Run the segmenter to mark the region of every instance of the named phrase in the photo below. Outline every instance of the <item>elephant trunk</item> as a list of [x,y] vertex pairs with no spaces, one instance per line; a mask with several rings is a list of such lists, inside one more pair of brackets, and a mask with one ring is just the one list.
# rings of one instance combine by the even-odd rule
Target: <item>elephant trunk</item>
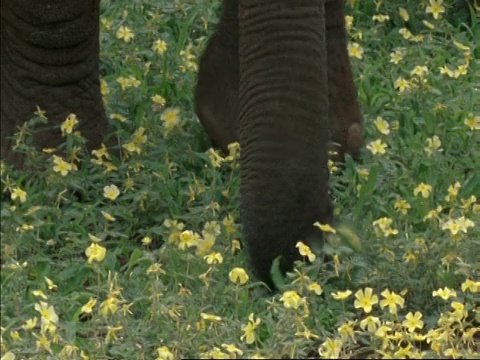
[[260,278],[271,285],[269,273],[272,261],[278,256],[283,256],[282,270],[288,270],[299,255],[295,246],[298,241],[303,241],[315,231],[313,225],[314,221],[331,222],[332,208],[328,191],[327,147],[328,137],[328,99],[324,12],[324,0],[277,0],[273,1],[245,0],[240,2],[239,13],[239,47],[240,63],[239,104],[241,159],[241,214],[251,258]]
[[[90,142],[86,144],[90,149],[99,147],[108,128],[108,121],[104,112],[99,81],[99,26],[99,0],[82,0],[68,1],[50,0],[42,1],[20,0],[1,0],[1,135],[2,139],[1,158],[21,166],[22,161],[19,156],[11,151],[12,143],[10,138],[25,121],[31,119],[37,106],[46,111],[50,125],[59,125],[71,113],[75,113],[79,119],[79,130]],[[62,141],[60,132],[43,127],[34,135],[34,143],[40,148],[58,146]]]

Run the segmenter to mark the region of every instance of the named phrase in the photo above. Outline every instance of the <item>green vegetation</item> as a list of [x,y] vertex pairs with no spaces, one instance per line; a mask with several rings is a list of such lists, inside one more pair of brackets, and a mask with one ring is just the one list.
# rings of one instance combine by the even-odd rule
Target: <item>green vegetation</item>
[[[102,86],[107,111],[123,149],[120,161],[101,148],[90,157],[85,154],[81,134],[75,133],[76,117],[72,114],[59,130],[65,134],[64,155],[54,149],[35,150],[29,145],[36,123],[46,121],[40,109],[18,134],[17,150],[26,153],[28,169],[22,172],[1,164],[1,206],[2,266],[1,279],[2,359],[127,359],[315,357],[478,357],[480,328],[480,202],[480,104],[480,24],[476,18],[467,28],[460,19],[448,23],[450,8],[440,1],[349,2],[348,17],[352,61],[365,118],[366,144],[362,165],[347,159],[343,172],[332,166],[331,184],[339,224],[346,224],[330,235],[321,255],[310,265],[301,264],[285,281],[286,287],[280,294],[268,294],[252,275],[244,249],[238,207],[238,149],[234,145],[227,157],[210,150],[206,135],[193,112],[192,101],[197,61],[217,20],[219,0],[103,0],[101,18],[101,52]],[[299,243],[300,252],[313,260],[315,253]]]

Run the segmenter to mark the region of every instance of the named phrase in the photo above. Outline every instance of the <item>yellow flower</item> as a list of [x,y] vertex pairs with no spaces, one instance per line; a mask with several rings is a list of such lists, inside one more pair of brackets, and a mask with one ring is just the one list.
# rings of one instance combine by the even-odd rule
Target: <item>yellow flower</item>
[[406,315],[405,319],[402,323],[402,326],[406,328],[408,332],[415,332],[416,329],[422,329],[424,325],[424,323],[421,319],[423,315],[418,310],[414,315],[411,311]]
[[126,122],[127,120],[127,118],[126,117],[122,115],[117,113],[114,113],[110,115],[110,118],[114,120],[116,120],[122,122]]
[[110,342],[112,340],[118,340],[116,333],[124,329],[123,328],[122,326],[113,327],[111,326],[107,326],[107,333],[105,339],[106,343]]
[[390,18],[388,15],[379,14],[372,16],[372,20],[377,21],[381,23],[385,22],[391,19]]
[[370,150],[374,156],[378,154],[382,155],[386,153],[386,148],[389,146],[380,139],[377,140],[373,141],[372,141],[366,146],[368,150]]
[[232,254],[236,254],[237,252],[241,250],[241,244],[239,240],[237,239],[233,239],[231,242],[231,248]]
[[340,357],[340,353],[342,349],[343,343],[341,339],[333,339],[327,338],[327,340],[319,347],[318,351],[319,355],[323,357],[324,358],[337,359]]
[[255,319],[254,314],[250,313],[249,317],[249,321],[247,325],[242,328],[244,332],[240,339],[241,340],[243,341],[245,339],[246,344],[252,344],[255,340],[255,331],[261,322],[260,318]]
[[315,282],[314,282],[310,284],[309,284],[307,288],[309,291],[313,292],[318,295],[321,295],[323,292],[323,290],[319,284]]
[[160,95],[157,94],[151,97],[151,98],[154,103],[160,105],[161,107],[165,106],[166,102],[165,98]]
[[436,27],[433,24],[425,20],[422,20],[422,23],[429,29],[433,30]]
[[346,15],[345,18],[346,29],[349,31],[352,29],[354,20],[353,16]]
[[467,279],[462,283],[461,288],[463,292],[465,292],[469,291],[473,293],[476,293],[480,291],[480,281],[475,281],[468,279]]
[[45,333],[41,333],[40,335],[34,334],[33,334],[36,339],[37,337],[36,344],[37,350],[42,349],[43,349],[50,353],[52,352],[50,346],[51,342],[47,338]]
[[380,294],[385,298],[380,301],[380,306],[383,310],[387,305],[389,307],[389,311],[392,315],[397,313],[397,305],[403,308],[404,306],[405,301],[403,297],[399,295],[394,292],[390,292],[387,288]]
[[172,231],[169,236],[168,238],[168,242],[171,243],[177,242],[180,238],[181,231],[183,230],[185,226],[183,223],[179,222],[176,220],[165,219],[164,223],[163,224],[164,226]]
[[158,356],[155,360],[174,360],[174,356],[172,352],[165,346],[163,346],[156,349]]
[[399,28],[399,33],[401,34],[404,39],[408,40],[412,38],[413,36],[413,34],[406,28],[401,28],[400,30]]
[[88,258],[88,263],[92,263],[94,261],[101,262],[105,258],[106,252],[106,248],[102,246],[92,242],[92,244],[85,250],[85,254]]
[[166,51],[168,47],[167,42],[166,42],[163,40],[159,39],[154,42],[152,49],[160,55],[163,55]]
[[394,209],[398,211],[404,215],[406,215],[409,209],[411,209],[411,206],[406,200],[402,199],[397,199],[394,205]]
[[165,275],[166,273],[166,271],[162,269],[162,268],[160,263],[155,263],[151,265],[150,265],[146,272],[148,276],[148,274],[160,274],[158,273]]
[[344,323],[337,328],[338,332],[340,335],[343,341],[351,340],[352,342],[356,343],[355,337],[354,332],[355,334],[354,327],[354,322],[352,321],[346,321],[348,322]]
[[96,156],[98,160],[102,160],[104,156],[106,160],[107,159],[110,159],[110,155],[106,146],[102,142],[101,147],[101,148],[96,150],[92,150],[92,155]]
[[150,236],[145,236],[141,241],[143,245],[148,246],[152,243],[152,240]]
[[426,66],[422,66],[418,65],[417,66],[416,65],[412,71],[411,70],[411,75],[414,75],[420,78],[424,77],[428,72],[428,68]]
[[240,145],[239,142],[234,142],[229,144],[228,145],[229,155],[224,159],[227,161],[233,161],[239,158],[240,154],[239,156]]
[[[14,330],[10,331],[10,337],[11,337],[13,341],[18,341],[22,339],[20,333],[18,331]],[[3,357],[2,358],[3,360]]]
[[33,290],[32,293],[34,296],[39,297],[45,300],[49,299],[48,298],[42,290]]
[[401,93],[405,91],[411,87],[411,83],[407,80],[401,76],[397,78],[394,83],[394,88],[399,90],[400,94]]
[[[122,77],[117,78],[117,80],[116,80],[120,85],[122,90],[124,90],[130,87],[134,87],[137,88],[141,83],[140,81],[133,76],[129,76],[128,78]],[[121,121],[120,117],[119,119],[118,117],[117,120]]]
[[403,49],[398,49],[396,50],[390,54],[390,62],[396,64],[398,64],[403,60],[404,56],[405,53]]
[[238,283],[242,285],[246,283],[249,279],[249,277],[245,270],[242,268],[236,267],[230,271],[229,276],[230,281],[235,284]]
[[336,230],[328,224],[322,224],[318,222],[315,222],[313,225],[319,228],[322,232],[331,233],[335,234],[336,232]]
[[100,304],[100,308],[99,311],[101,315],[106,316],[110,313],[113,315],[114,314],[118,311],[119,300],[116,297],[110,296],[105,301]]
[[55,155],[53,155],[53,161],[55,165],[52,169],[56,172],[60,172],[62,176],[66,176],[68,173],[68,172],[72,170],[72,165],[69,163],[63,160],[62,158]]
[[100,89],[102,96],[105,96],[109,94],[110,93],[110,89],[108,83],[103,79],[101,79],[100,82]]
[[427,145],[424,149],[428,156],[431,156],[433,153],[438,152],[442,152],[441,145],[442,145],[441,141],[437,135],[436,135],[431,138],[427,138],[426,141]]
[[352,293],[352,291],[348,290],[344,291],[333,292],[331,293],[332,297],[336,300],[343,300],[349,297]]
[[379,132],[384,135],[388,135],[390,133],[389,124],[389,123],[380,116],[379,116],[375,119],[374,124]]
[[205,359],[228,359],[231,357],[226,353],[224,353],[221,349],[217,347],[213,347],[213,349],[203,353],[200,353],[200,358]]
[[70,134],[73,132],[73,128],[78,124],[78,120],[76,115],[72,113],[68,115],[65,121],[61,124],[61,128],[62,136],[65,136],[65,134]]
[[22,325],[22,327],[25,331],[29,331],[34,329],[36,327],[38,320],[35,316],[34,318],[32,318],[28,319],[24,325]]
[[432,190],[432,186],[428,184],[426,184],[422,182],[414,189],[414,195],[417,196],[418,196],[419,193],[424,198],[428,198],[430,195]]
[[44,277],[45,281],[47,284],[48,289],[52,291],[56,291],[58,288],[59,287],[55,284],[54,284],[52,280],[45,276]]
[[104,190],[103,195],[104,197],[113,201],[114,200],[119,196],[120,192],[117,186],[113,184],[111,185],[109,185],[105,186],[103,190]]
[[221,163],[225,161],[225,159],[221,156],[220,156],[218,152],[212,148],[210,148],[207,152],[207,154],[213,166],[213,167],[217,168],[221,166]]
[[59,319],[57,314],[56,314],[54,309],[53,306],[49,306],[48,304],[44,302],[39,302],[41,303],[36,303],[34,307],[41,315],[41,319],[42,323],[48,323],[57,324]]
[[204,257],[204,258],[208,264],[219,264],[223,263],[223,257],[221,253],[217,252],[209,254],[205,256]]
[[456,297],[457,295],[455,291],[448,288],[449,287],[444,287],[442,290],[441,288],[437,290],[432,292],[432,294],[434,297],[438,297],[437,296],[443,299],[443,300],[447,300],[451,297]]
[[363,55],[363,48],[357,43],[349,43],[348,46],[348,53],[350,57],[355,57],[359,59],[362,59]]
[[391,227],[393,220],[389,218],[385,217],[383,217],[376,220],[372,223],[378,236],[383,233],[383,236],[387,237],[391,235],[396,235],[398,234],[398,230]]
[[93,309],[97,302],[97,300],[93,298],[90,298],[88,302],[80,308],[82,313],[88,313],[86,314],[92,313]]
[[219,322],[223,319],[221,317],[216,315],[205,313],[201,312],[203,313],[200,313],[201,318],[208,321],[215,322]]
[[101,211],[102,214],[106,220],[111,221],[111,222],[116,221],[116,218],[111,215],[111,214],[107,212]]
[[365,312],[366,313],[370,313],[372,309],[373,305],[377,304],[378,302],[378,296],[374,294],[373,293],[373,289],[368,287],[363,290],[358,290],[355,294],[356,299],[354,302],[354,307],[357,308],[362,308]]
[[429,4],[431,4],[426,7],[426,14],[430,13],[433,15],[434,19],[439,19],[441,15],[441,13],[445,13],[445,9],[443,5],[443,0],[429,0]]
[[283,303],[285,308],[291,308],[296,309],[303,304],[304,300],[300,297],[296,291],[285,291],[280,299]]
[[448,190],[448,194],[445,198],[446,203],[447,202],[451,202],[456,200],[458,195],[459,190],[461,187],[460,181],[459,183],[458,181],[454,184],[449,186]]
[[409,15],[407,10],[401,7],[398,8],[398,9],[400,17],[402,18],[404,22],[408,22],[409,20]]
[[360,322],[360,328],[363,330],[367,329],[370,333],[374,334],[380,325],[380,321],[378,317],[375,317],[370,315],[368,316]]
[[184,250],[188,247],[191,247],[197,245],[200,239],[200,237],[197,233],[190,230],[186,230],[181,233],[180,232],[178,247],[179,249]]
[[218,263],[222,263],[223,262],[223,258],[221,254],[217,253],[209,254],[208,257],[203,255],[205,255],[209,252],[215,243],[215,237],[210,234],[206,234],[203,239],[201,237],[198,241],[196,245],[197,249],[195,254],[199,256],[204,256],[204,259],[210,264],[213,262]]
[[312,262],[314,261],[316,257],[315,254],[313,254],[309,246],[304,244],[303,242],[297,242],[296,246],[299,250],[300,255],[306,257]]
[[179,112],[180,114],[180,109],[176,108],[167,108],[162,114],[160,118],[163,122],[164,129],[165,131],[165,135],[168,135],[173,129],[179,125],[180,121]]
[[10,351],[9,351],[5,353],[4,353],[1,358],[1,360],[15,360],[15,356],[16,357],[14,353]]
[[443,210],[443,207],[439,205],[436,209],[431,210],[424,216],[423,221],[425,221],[429,219],[435,219],[439,220],[439,216],[438,218],[439,213]]
[[472,131],[476,130],[480,130],[480,116],[474,116],[473,113],[469,113],[467,118],[465,119],[464,124]]
[[11,199],[14,200],[17,198],[19,199],[21,203],[25,203],[27,198],[27,193],[20,188],[18,187],[17,187],[13,189],[11,193]]
[[221,344],[222,348],[223,348],[228,352],[233,355],[239,355],[239,356],[243,355],[243,351],[242,351],[239,349],[233,344]]
[[122,39],[127,43],[129,43],[134,37],[134,35],[132,31],[127,27],[122,26],[117,30],[116,35],[118,39]]
[[135,151],[138,155],[139,154],[141,153],[141,149],[137,144],[133,142],[131,142],[124,144],[122,147],[130,153],[134,153]]

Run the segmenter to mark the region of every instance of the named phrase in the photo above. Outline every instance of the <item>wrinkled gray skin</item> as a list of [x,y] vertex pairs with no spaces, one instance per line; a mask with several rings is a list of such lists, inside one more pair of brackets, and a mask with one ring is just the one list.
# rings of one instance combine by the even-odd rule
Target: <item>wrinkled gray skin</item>
[[[208,133],[214,146],[226,151],[229,143],[239,141],[240,131],[238,112],[239,57],[238,52],[238,0],[230,0],[225,2],[224,9],[220,22],[216,31],[210,39],[205,51],[200,60],[195,101],[197,114]],[[339,155],[333,158],[342,161],[346,152],[357,159],[363,142],[362,119],[347,50],[347,36],[345,28],[344,11],[344,2],[336,0],[326,1],[325,8],[328,83],[330,140],[337,143],[336,149]]]
[[[321,234],[311,226],[316,221],[331,222],[332,208],[328,192],[327,145],[329,138],[329,101],[340,105],[330,107],[334,139],[343,145],[345,150],[355,152],[361,142],[360,116],[353,88],[344,92],[352,83],[345,47],[346,42],[343,21],[343,4],[340,0],[328,1],[327,10],[332,9],[332,16],[325,17],[325,0],[240,0],[236,16],[236,1],[228,0],[223,22],[225,31],[218,31],[211,42],[220,44],[217,50],[208,50],[202,61],[199,79],[200,90],[203,75],[212,74],[222,81],[205,86],[205,90],[197,91],[197,106],[200,117],[213,140],[221,147],[239,137],[241,145],[241,216],[252,261],[259,277],[271,285],[269,271],[272,260],[280,255],[284,256],[283,270],[290,268],[294,259],[298,259],[297,241]],[[103,137],[109,129],[102,105],[98,76],[98,0],[1,0],[1,158],[20,166],[23,160],[10,151],[11,143],[9,139],[21,124],[30,118],[37,105],[46,110],[50,126],[34,136],[38,148],[57,146],[62,141],[57,128],[52,131],[52,125],[58,125],[72,112],[79,116],[81,133],[86,137],[89,150],[99,147]],[[230,123],[239,124],[239,135],[230,138],[221,134],[231,128]],[[327,67],[327,51],[339,57]],[[210,93],[220,102],[223,107],[209,101]],[[337,81],[336,72],[348,75]],[[211,66],[202,63],[211,57]],[[228,25],[238,18],[238,26]],[[358,141],[348,140],[352,134]],[[234,42],[238,31],[238,45]]]
[[260,278],[271,285],[269,273],[272,261],[278,256],[283,255],[283,270],[287,270],[299,256],[295,244],[315,232],[312,224],[316,221],[326,223],[331,221],[332,209],[328,191],[327,144],[328,138],[328,90],[327,85],[324,1],[290,0],[263,1],[255,0],[241,0],[239,5],[239,56],[240,62],[239,103],[241,161],[241,214],[250,256]]
[[[80,121],[78,129],[88,139],[87,147],[90,151],[100,147],[104,137],[109,131],[108,121],[105,114],[99,84],[99,45],[98,40],[99,1],[87,0],[38,0],[1,0],[1,158],[19,167],[23,165],[23,159],[19,154],[12,151],[12,136],[25,121],[32,118],[37,105],[46,112],[50,123],[34,136],[35,145],[40,149],[59,145],[62,141],[58,126],[71,113],[75,113]],[[52,131],[52,125],[57,125],[57,129]]]
[[283,256],[282,270],[289,269],[293,261],[298,258],[297,241],[321,235],[311,226],[316,220],[327,224],[332,218],[332,209],[328,193],[327,146],[329,139],[340,145],[337,159],[342,160],[346,152],[356,159],[363,141],[362,119],[347,51],[347,36],[345,28],[343,0],[319,1],[242,1],[225,0],[224,11],[217,30],[210,40],[200,61],[196,93],[196,110],[214,145],[226,151],[228,143],[241,140],[241,214],[251,258],[260,278],[271,285],[269,273],[271,261],[279,255]]

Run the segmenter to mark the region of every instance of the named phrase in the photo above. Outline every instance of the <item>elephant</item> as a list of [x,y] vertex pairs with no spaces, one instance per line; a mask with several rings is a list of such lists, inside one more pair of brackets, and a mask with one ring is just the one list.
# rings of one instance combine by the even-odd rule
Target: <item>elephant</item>
[[[50,130],[65,120],[70,113],[75,113],[80,120],[78,129],[87,140],[87,147],[89,151],[100,148],[105,136],[109,133],[109,123],[103,108],[99,79],[99,1],[89,0],[64,1],[60,0],[37,1],[23,0],[1,0],[1,110],[0,114],[1,134],[1,159],[21,168],[24,160],[21,154],[12,151],[13,143],[11,138],[20,126],[32,117],[37,107],[46,112],[49,124],[40,128],[34,137],[34,145],[39,148],[55,147],[63,142],[60,132]],[[113,145],[111,140],[107,145]]]
[[[332,223],[333,212],[329,193],[328,146],[330,135],[341,145],[341,151],[356,157],[363,139],[360,112],[347,55],[343,0],[225,0],[222,19],[201,60],[196,95],[196,106],[199,117],[214,143],[223,149],[229,141],[240,140],[240,211],[247,245],[252,263],[259,279],[273,287],[270,270],[273,259],[281,257],[281,271],[287,271],[300,256],[295,246],[298,241],[320,238],[322,232],[313,226],[313,222]],[[11,136],[22,123],[30,118],[37,105],[45,111],[51,124],[35,134],[35,145],[41,148],[56,146],[63,140],[51,128],[65,120],[69,113],[76,113],[81,120],[79,129],[87,140],[88,150],[99,148],[110,128],[102,105],[99,81],[99,43],[98,39],[99,0],[42,0],[1,0],[1,158],[17,166],[22,166],[22,158],[11,151]]]
[[[196,111],[201,122],[209,135],[213,146],[228,152],[228,144],[239,141],[240,127],[238,111],[239,56],[238,51],[238,0],[224,1],[223,13],[215,33],[211,37],[203,54],[200,59],[195,98]],[[359,151],[363,143],[362,117],[347,50],[347,36],[345,27],[344,6],[344,1],[326,0],[325,7],[328,87],[329,103],[329,123],[332,143],[338,146],[334,149],[339,153],[333,158],[341,161],[347,153],[355,159],[359,158]]]
[[342,160],[346,152],[357,160],[363,141],[362,118],[348,55],[343,0],[309,1],[249,1],[225,0],[223,13],[216,31],[210,39],[200,60],[195,100],[197,114],[215,146],[227,151],[228,143],[240,140],[241,156],[241,177],[240,190],[241,216],[251,259],[259,277],[271,287],[270,267],[276,256],[282,256],[281,269],[287,271],[299,256],[294,244],[301,239],[320,238],[321,234],[312,226],[315,221],[329,224],[332,220],[332,207],[328,192],[327,146],[329,138],[340,145],[336,159]]

